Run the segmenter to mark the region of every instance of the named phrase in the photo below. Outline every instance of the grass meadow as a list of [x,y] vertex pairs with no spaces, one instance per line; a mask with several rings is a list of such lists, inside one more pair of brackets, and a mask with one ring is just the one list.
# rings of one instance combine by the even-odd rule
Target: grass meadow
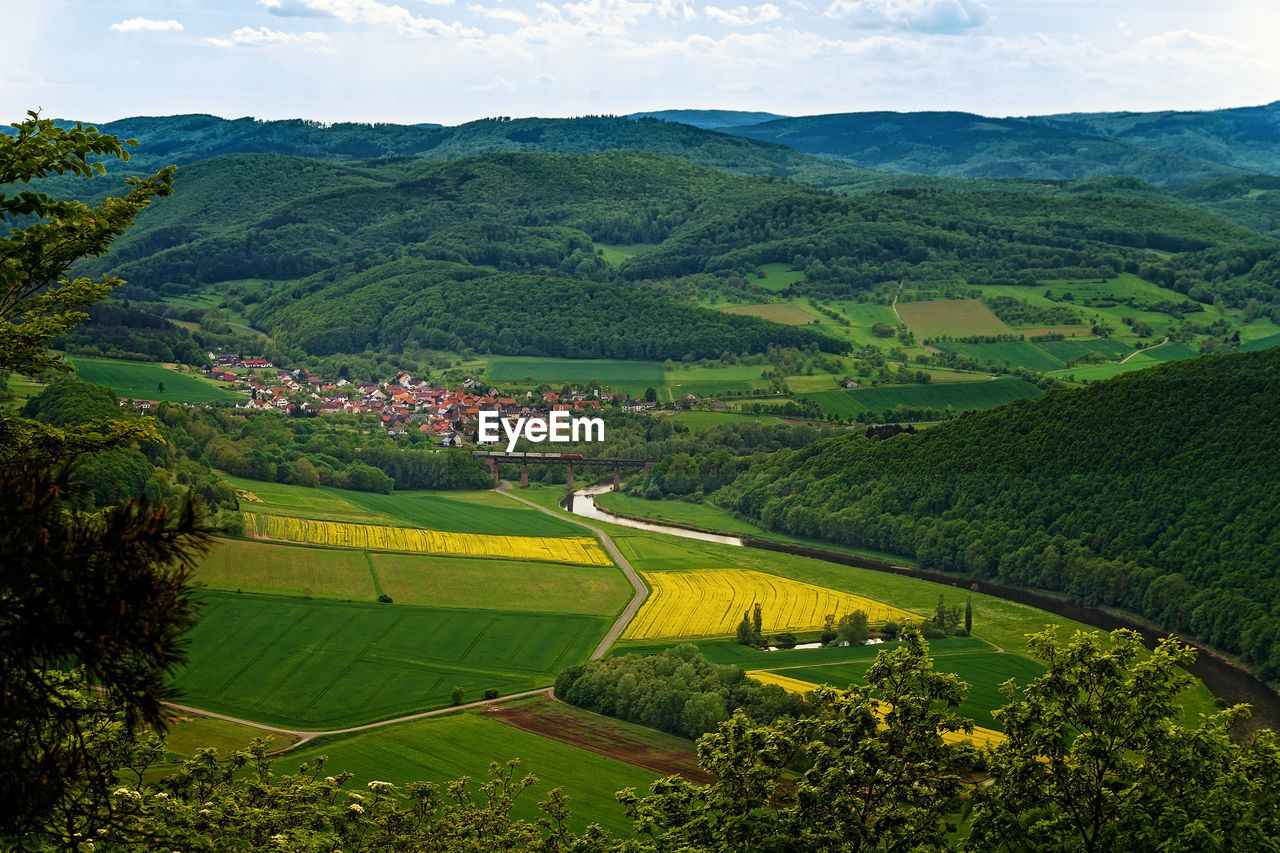
[[736,305],[722,309],[725,313],[746,315],[758,317],[786,325],[795,325],[810,324],[816,319],[815,315],[806,311],[797,304],[788,302]]

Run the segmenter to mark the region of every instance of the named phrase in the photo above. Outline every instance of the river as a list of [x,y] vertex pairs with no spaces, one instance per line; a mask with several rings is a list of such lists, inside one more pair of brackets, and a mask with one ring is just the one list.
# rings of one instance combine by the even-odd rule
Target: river
[[[1149,647],[1168,634],[1126,616],[1054,597],[1043,593],[931,571],[913,569],[846,553],[752,537],[745,539],[656,523],[638,521],[601,510],[595,503],[594,496],[610,490],[610,485],[598,485],[575,491],[571,505],[566,499],[566,509],[577,515],[598,521],[686,538],[737,546],[763,548],[866,569],[910,576],[930,582],[969,589],[1007,600],[1028,605],[1107,631],[1126,627],[1140,632]],[[1253,717],[1238,726],[1235,736],[1239,737],[1262,728],[1280,729],[1280,695],[1247,671],[1205,648],[1196,645],[1199,653],[1189,671],[1203,682],[1215,695],[1229,704],[1245,703],[1253,706]]]

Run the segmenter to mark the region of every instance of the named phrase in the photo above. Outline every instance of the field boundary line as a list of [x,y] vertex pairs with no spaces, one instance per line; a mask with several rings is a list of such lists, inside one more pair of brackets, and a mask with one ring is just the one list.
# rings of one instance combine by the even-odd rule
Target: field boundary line
[[571,516],[565,517],[535,503],[510,492],[511,482],[503,481],[496,491],[509,498],[534,508],[550,516],[570,522],[586,529],[595,535],[604,546],[606,551],[630,582],[635,592],[631,601],[615,621],[613,625],[589,658],[595,660],[601,659],[616,639],[620,636],[648,596],[649,591],[639,576],[620,552],[610,537],[601,529]]
[[1137,355],[1144,353],[1169,343],[1171,339],[1167,335],[1160,343],[1141,349],[1136,349],[1117,364],[1124,364]]
[[445,715],[540,695],[552,696],[552,687],[541,687],[488,700],[481,700],[402,716],[386,720],[326,731],[291,729],[179,704],[166,702],[164,706],[170,710],[211,718],[299,738],[297,742],[269,754],[280,755],[297,749],[316,738],[349,734],[422,719]]

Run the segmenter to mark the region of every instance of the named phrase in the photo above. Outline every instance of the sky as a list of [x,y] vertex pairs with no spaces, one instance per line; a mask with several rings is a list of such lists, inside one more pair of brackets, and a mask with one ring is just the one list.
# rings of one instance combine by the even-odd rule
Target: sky
[[741,109],[793,115],[871,110],[961,110],[996,116],[1113,110],[1205,109],[1266,103],[1280,99],[1280,52],[1273,46],[1280,19],[1277,0],[787,0],[568,0],[100,0],[0,0],[4,23],[0,37],[0,115],[7,124],[38,108],[44,116],[100,123],[127,116],[208,113],[228,118],[454,124],[491,116],[568,116],[666,109]]

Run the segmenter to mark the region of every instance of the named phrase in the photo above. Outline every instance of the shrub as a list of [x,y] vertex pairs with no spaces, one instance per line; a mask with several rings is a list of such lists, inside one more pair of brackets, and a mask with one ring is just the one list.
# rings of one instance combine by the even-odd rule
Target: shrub
[[493,687],[486,688],[483,694],[483,699],[488,700],[497,699],[500,695],[500,689]]
[[465,691],[463,687],[459,686],[455,686],[451,692],[451,701],[453,705],[461,705],[463,702]]

